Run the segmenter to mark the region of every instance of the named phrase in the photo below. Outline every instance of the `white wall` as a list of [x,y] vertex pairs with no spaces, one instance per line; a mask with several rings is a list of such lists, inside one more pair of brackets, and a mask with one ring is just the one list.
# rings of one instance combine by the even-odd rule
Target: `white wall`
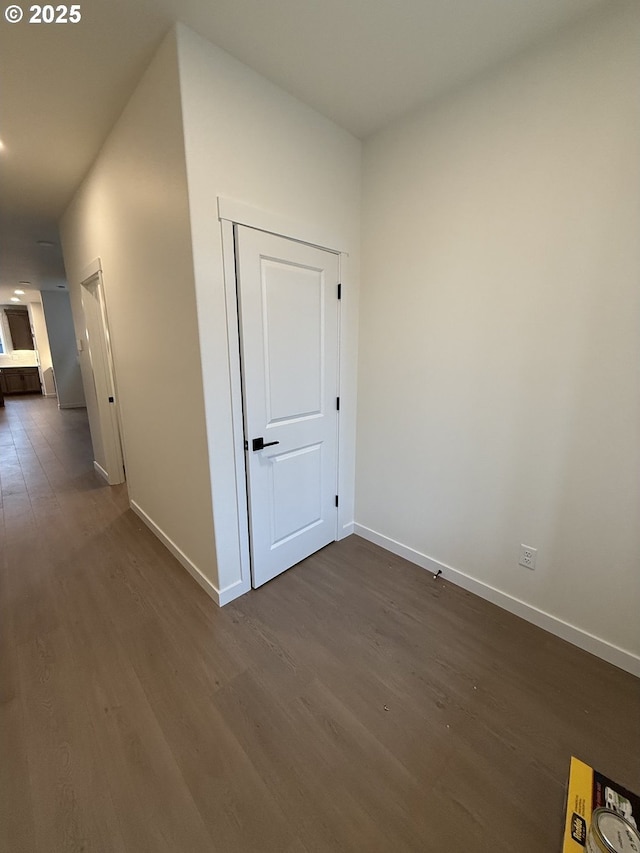
[[231,399],[221,235],[216,206],[217,196],[236,200],[289,221],[294,230],[317,235],[321,244],[349,252],[342,307],[347,344],[343,352],[342,399],[342,461],[341,508],[343,524],[353,521],[353,487],[360,183],[360,142],[185,27],[179,26],[178,37],[195,274],[198,307],[218,560],[218,587],[226,598],[241,591],[239,521],[234,498],[236,486],[231,410]]
[[[66,267],[71,288],[77,337],[85,338],[79,287],[85,269],[96,257],[101,259],[117,386],[129,496],[133,506],[191,569],[215,582],[215,551],[192,260],[180,97],[175,37],[172,32],[165,40],[104,145],[94,165],[62,219],[61,232]],[[93,436],[96,417],[86,345],[81,356]]]
[[43,386],[43,394],[46,396],[56,396],[56,390],[54,378],[53,365],[42,302],[40,301],[28,303],[31,323],[33,329],[36,348],[38,352],[39,365]]
[[[640,441],[640,215],[639,6],[622,1],[529,54],[367,141],[364,158],[363,280],[360,340],[356,518],[366,536],[377,533],[413,550],[413,558],[431,566],[425,555],[470,577],[448,574],[473,588],[472,578],[484,585],[484,593],[538,620],[535,608],[555,618],[547,623],[563,634],[565,622],[583,632],[582,640],[611,659],[634,666],[613,647],[640,656]],[[535,572],[517,566],[520,542],[539,548]]]
[[86,405],[78,356],[69,293],[65,291],[42,291],[41,295],[48,335],[59,407],[64,409],[82,407]]

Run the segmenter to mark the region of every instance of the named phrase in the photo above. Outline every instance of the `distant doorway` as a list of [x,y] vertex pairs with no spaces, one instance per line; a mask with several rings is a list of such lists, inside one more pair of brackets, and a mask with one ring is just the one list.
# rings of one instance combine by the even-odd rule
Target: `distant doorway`
[[101,268],[99,268],[82,282],[81,292],[86,328],[86,334],[91,371],[95,393],[95,406],[91,406],[87,400],[94,453],[94,467],[107,481],[111,486],[125,481],[125,474],[114,377],[114,372]]

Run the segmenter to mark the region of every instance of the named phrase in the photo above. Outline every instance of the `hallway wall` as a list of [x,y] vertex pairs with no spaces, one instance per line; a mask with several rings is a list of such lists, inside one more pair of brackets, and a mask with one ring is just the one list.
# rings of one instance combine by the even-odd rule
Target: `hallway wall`
[[342,326],[344,333],[341,384],[341,515],[346,523],[353,522],[358,302],[361,144],[354,137],[181,24],[177,27],[195,276],[214,507],[220,588],[232,594],[241,588],[238,514],[234,497],[236,488],[229,360],[229,331],[225,300],[221,231],[216,200],[221,196],[273,215],[289,235],[304,230],[311,240],[349,253],[348,259],[343,258]]
[[[347,298],[343,299],[343,322],[349,331],[343,362],[344,414],[343,514],[353,520],[356,348],[360,181],[360,144],[355,138],[180,24],[163,43],[62,220],[61,230],[65,261],[70,280],[78,338],[84,336],[79,290],[85,267],[97,258],[101,259],[115,364],[128,484],[132,502],[211,594],[226,601],[248,588],[249,577],[241,578],[239,520],[235,501],[236,485],[221,233],[217,212],[217,195],[244,202],[330,240],[324,244],[350,253],[344,269]],[[86,351],[82,358],[90,421],[96,415]]]
[[[135,508],[193,572],[216,584],[216,564],[193,271],[177,55],[175,34],[171,32],[162,44],[100,152],[95,163],[62,219],[61,234],[78,338],[86,339],[79,289],[86,267],[97,258],[101,258],[116,377],[129,497]],[[81,357],[93,438],[100,435],[95,426],[95,396],[86,345]]]

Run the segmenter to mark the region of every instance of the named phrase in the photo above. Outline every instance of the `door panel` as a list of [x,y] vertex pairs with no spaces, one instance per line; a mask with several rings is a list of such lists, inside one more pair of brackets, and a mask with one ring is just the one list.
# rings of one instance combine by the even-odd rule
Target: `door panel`
[[[322,476],[322,445],[317,444],[312,446],[270,456],[271,499],[273,510],[273,527],[271,538],[273,544],[278,545],[293,535],[297,535],[322,522],[322,496],[321,492]],[[300,483],[304,483],[306,488],[302,491],[298,488]]]
[[[338,296],[338,258],[333,253],[243,226],[236,226],[236,240],[245,430],[247,445],[247,481],[253,586],[258,586],[337,538],[337,514],[335,503],[337,471]],[[253,451],[253,440],[262,437],[265,448]]]
[[323,340],[323,282],[322,271],[295,265],[263,259],[262,266],[263,333],[265,342],[265,379],[267,383],[267,419],[269,424],[319,414],[322,408]]

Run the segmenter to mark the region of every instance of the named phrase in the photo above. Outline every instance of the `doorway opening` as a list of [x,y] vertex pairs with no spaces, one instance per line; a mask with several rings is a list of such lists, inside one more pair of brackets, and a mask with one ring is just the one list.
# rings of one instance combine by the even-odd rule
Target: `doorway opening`
[[114,371],[101,265],[99,260],[94,263],[81,284],[81,297],[86,327],[86,336],[93,393],[87,403],[94,453],[94,469],[111,485],[125,482],[125,473]]

